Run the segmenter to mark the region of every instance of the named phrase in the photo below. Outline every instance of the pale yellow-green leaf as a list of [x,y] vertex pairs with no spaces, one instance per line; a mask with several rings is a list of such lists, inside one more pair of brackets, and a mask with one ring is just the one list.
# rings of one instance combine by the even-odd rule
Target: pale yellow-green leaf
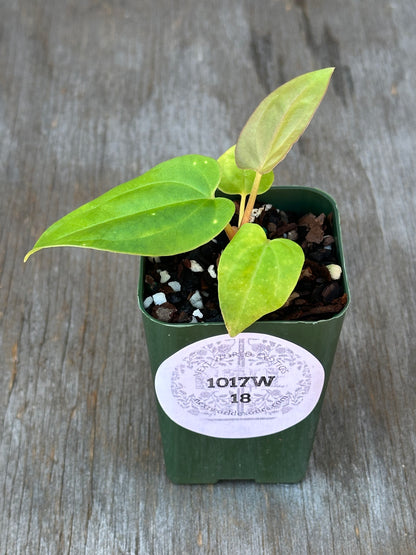
[[236,163],[240,168],[255,170],[262,174],[270,172],[285,156],[307,127],[326,92],[334,68],[326,68],[320,70],[304,74],[282,85],[265,98],[259,105],[250,117],[242,131],[236,145]]
[[122,253],[155,256],[171,255],[193,249],[207,242],[221,232],[228,223],[234,213],[234,204],[228,199],[214,197],[220,178],[220,168],[217,161],[211,158],[198,155],[187,155],[163,162],[137,178],[116,187],[63,217],[52,225],[43,233],[25,259],[35,252],[48,247],[67,246],[83,247]]
[[221,310],[229,335],[234,336],[241,332],[264,315],[277,309],[284,305],[297,283],[304,261],[304,252],[298,244],[290,240],[281,238],[271,240],[267,239],[264,231],[259,225],[247,223],[243,225],[221,255],[218,271],[218,291]]

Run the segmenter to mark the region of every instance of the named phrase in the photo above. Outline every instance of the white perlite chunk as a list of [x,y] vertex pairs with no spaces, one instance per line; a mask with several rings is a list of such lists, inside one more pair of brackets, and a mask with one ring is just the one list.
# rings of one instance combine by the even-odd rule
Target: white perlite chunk
[[[264,204],[257,208],[253,208],[250,218],[250,223],[254,222],[256,218],[258,218],[263,211],[267,211],[271,209],[273,206],[272,204]],[[279,212],[279,210],[276,211]]]
[[202,309],[203,308],[203,304],[201,295],[199,291],[197,291],[190,297],[189,301],[191,304],[193,306],[198,309]]
[[160,283],[164,284],[164,283],[168,282],[171,277],[167,270],[158,270],[158,272],[160,276]]
[[217,276],[214,265],[210,265],[207,270],[210,276],[211,276],[214,280]]
[[250,219],[250,223],[253,223],[258,216],[263,212],[264,208],[264,206],[262,206],[258,208],[254,208],[251,213]]
[[153,295],[153,300],[156,306],[157,305],[161,305],[166,302],[167,302],[166,295],[162,292],[160,292]]
[[153,303],[153,298],[154,297],[150,296],[143,300],[143,305],[145,309],[149,308]]
[[193,314],[193,317],[198,318],[203,318],[203,316],[202,312],[198,309],[194,310],[192,314]]
[[330,274],[332,280],[339,280],[342,274],[342,269],[339,265],[335,264],[330,264],[326,266]]
[[177,281],[170,281],[172,282],[168,282],[168,284],[174,292],[178,292],[181,291],[181,284]]
[[204,270],[203,268],[197,261],[193,260],[190,260],[190,264],[191,264],[190,268],[192,272],[196,272],[196,273],[205,271]]

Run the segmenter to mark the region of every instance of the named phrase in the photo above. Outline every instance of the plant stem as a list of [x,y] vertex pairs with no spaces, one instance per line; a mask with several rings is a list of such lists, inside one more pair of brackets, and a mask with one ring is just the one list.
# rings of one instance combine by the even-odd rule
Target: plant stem
[[246,193],[241,193],[241,197],[239,213],[238,226],[239,228],[241,225],[241,224],[243,217],[245,208],[246,198],[247,197]]
[[244,224],[249,222],[252,210],[253,210],[257,195],[260,183],[262,176],[257,170],[256,173],[251,192],[249,198],[240,226]]
[[234,236],[238,230],[239,229],[234,226],[229,225],[231,224],[227,224],[224,229],[224,230],[226,233],[229,240],[231,241]]

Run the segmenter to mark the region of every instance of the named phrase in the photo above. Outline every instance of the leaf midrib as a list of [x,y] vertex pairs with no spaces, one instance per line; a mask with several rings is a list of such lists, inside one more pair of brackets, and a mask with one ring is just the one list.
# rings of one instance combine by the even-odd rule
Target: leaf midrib
[[[289,114],[292,107],[295,103],[305,92],[309,88],[307,84],[303,87],[302,91],[297,94],[290,103],[288,109],[286,109],[283,116],[280,121],[279,125],[276,127],[271,140],[269,141],[268,152],[269,154],[265,156],[265,158],[261,164],[261,168],[263,168],[266,162],[270,155],[271,146],[274,142],[276,138],[279,134],[282,127],[286,122],[289,118]],[[310,122],[312,118],[309,118],[308,122],[306,125]],[[291,144],[287,149],[290,149]],[[257,149],[259,146],[257,142]],[[263,115],[264,117],[264,112]]]
[[[116,217],[109,216],[107,219],[102,219],[100,222],[85,226],[75,231],[71,231],[70,233],[61,235],[58,239],[69,238],[77,234],[90,231],[103,225],[110,223],[115,223],[139,217],[143,217],[155,211],[167,208],[171,208],[179,205],[183,205],[187,203],[193,203],[197,201],[208,201],[215,200],[215,198],[211,199],[201,198],[203,199],[195,199],[184,201],[170,203],[158,208],[153,208],[143,211],[137,211],[127,215]],[[167,224],[160,227],[160,232],[164,231],[172,226]],[[202,207],[198,206],[190,212],[188,218]],[[154,233],[144,234],[141,233],[141,237],[147,237],[150,235],[154,235]]]
[[[251,290],[255,289],[255,284],[257,281],[257,277],[258,269],[261,268],[261,264],[262,260],[266,253],[270,248],[270,240],[267,238],[267,242],[262,245],[260,257],[259,257],[257,262],[255,271],[251,273],[251,276],[248,287],[246,287],[246,292],[249,292],[245,296],[244,304],[241,305],[241,309],[238,313],[240,318],[246,312],[246,308],[248,304],[248,300],[252,298]],[[276,254],[274,252],[272,248],[271,251],[273,254],[274,258],[276,258]]]

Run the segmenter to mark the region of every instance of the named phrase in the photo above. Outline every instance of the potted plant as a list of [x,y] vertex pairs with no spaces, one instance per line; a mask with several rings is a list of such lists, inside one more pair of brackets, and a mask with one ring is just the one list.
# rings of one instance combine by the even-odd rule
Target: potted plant
[[[254,479],[260,482],[297,482],[305,475],[320,410],[348,300],[348,286],[344,270],[338,211],[331,197],[313,188],[272,187],[274,169],[305,130],[327,89],[334,68],[326,68],[299,76],[278,88],[263,100],[246,123],[236,143],[217,160],[199,155],[186,155],[163,162],[137,178],[118,186],[65,216],[47,229],[26,256],[47,247],[76,246],[142,256],[139,297],[156,391],[167,474],[176,483],[211,483],[223,479]],[[269,238],[262,224],[266,213],[273,204],[285,218],[288,213],[300,215],[300,227],[310,233],[318,226],[318,234],[335,258],[324,267],[323,288],[330,282],[341,282],[342,304],[323,319],[309,317],[291,321],[262,319],[293,302],[302,303],[293,292],[300,279],[309,279],[309,266],[305,268],[304,248],[287,236]],[[160,257],[177,257],[180,262],[186,254],[219,242],[220,250],[214,263],[205,268],[196,260],[186,258],[187,269],[212,281],[217,289],[221,316],[218,321],[202,322],[204,301],[199,290],[187,294],[185,301],[193,307],[193,313],[183,317],[167,299],[180,296],[182,286],[176,271],[174,280],[170,272],[160,267]],[[154,264],[154,277],[147,273],[146,259]],[[254,211],[259,194],[266,204]],[[263,217],[253,221],[253,215],[263,212]],[[325,226],[331,226],[331,234],[325,236]],[[273,221],[267,225],[274,232]]]

